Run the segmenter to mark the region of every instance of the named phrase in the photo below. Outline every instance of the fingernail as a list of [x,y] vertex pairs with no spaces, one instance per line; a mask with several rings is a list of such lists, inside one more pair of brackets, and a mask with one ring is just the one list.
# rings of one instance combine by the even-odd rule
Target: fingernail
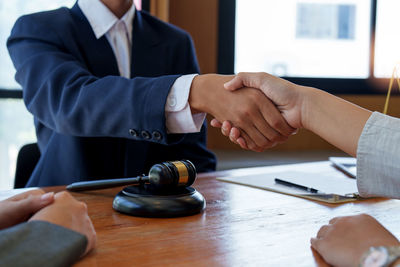
[[44,202],[48,202],[53,199],[54,195],[54,192],[49,192],[47,193],[46,193],[41,196],[41,201]]
[[297,134],[299,130],[297,129],[291,134],[293,135]]

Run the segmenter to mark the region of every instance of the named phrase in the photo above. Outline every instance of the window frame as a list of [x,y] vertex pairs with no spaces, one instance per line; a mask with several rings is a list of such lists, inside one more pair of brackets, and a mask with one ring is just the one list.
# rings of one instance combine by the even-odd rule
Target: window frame
[[[301,85],[316,87],[335,94],[382,94],[386,93],[390,78],[378,78],[374,77],[375,41],[376,18],[377,6],[377,0],[371,0],[370,42],[369,61],[369,77],[365,79],[347,78],[325,78],[291,77],[282,77],[282,78]],[[234,73],[235,38],[236,4],[236,1],[228,0],[219,0],[219,8],[218,12],[219,18],[218,34],[219,39],[218,46],[218,73],[223,74],[230,74]]]

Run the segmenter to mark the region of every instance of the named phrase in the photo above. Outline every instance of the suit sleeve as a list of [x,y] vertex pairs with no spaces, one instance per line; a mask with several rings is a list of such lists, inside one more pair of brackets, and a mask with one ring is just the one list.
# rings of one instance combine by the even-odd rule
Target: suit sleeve
[[86,249],[87,244],[87,240],[85,236],[63,227],[43,221],[34,221],[23,223],[0,231],[0,266],[30,266],[34,267],[51,266],[70,266],[79,259]]
[[374,112],[370,117],[365,125],[358,142],[357,157],[357,184],[360,195],[364,197],[371,197],[376,196],[392,198],[400,198],[400,144],[400,119]]
[[[75,58],[64,46],[59,34],[48,25],[44,25],[33,16],[28,15],[20,18],[16,23],[7,44],[11,58],[17,71],[16,80],[22,85],[24,100],[28,110],[34,115],[37,120],[55,132],[67,135],[87,137],[119,137],[137,140],[142,140],[141,136],[130,136],[129,129],[142,129],[150,131],[157,130],[161,132],[163,136],[167,136],[165,122],[165,103],[171,86],[180,75],[169,75],[152,78],[137,77],[132,79],[128,79],[118,76],[97,77],[92,75],[85,64]],[[161,140],[151,140],[158,143],[169,144],[168,137]]]

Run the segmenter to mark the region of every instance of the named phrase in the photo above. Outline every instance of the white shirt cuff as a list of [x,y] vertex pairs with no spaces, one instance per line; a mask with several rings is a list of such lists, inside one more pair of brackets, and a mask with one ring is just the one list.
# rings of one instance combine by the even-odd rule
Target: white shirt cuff
[[199,132],[200,130],[206,115],[205,113],[192,114],[188,101],[191,85],[194,78],[197,74],[191,74],[189,75],[184,75],[178,78],[174,83],[168,95],[167,100],[165,107],[166,125],[168,133],[190,133]]

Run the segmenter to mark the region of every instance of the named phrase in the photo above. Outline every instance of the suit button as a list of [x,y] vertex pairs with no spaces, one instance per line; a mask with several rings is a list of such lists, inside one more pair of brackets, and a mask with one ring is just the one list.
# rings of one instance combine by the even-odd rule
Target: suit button
[[137,137],[138,135],[137,131],[133,129],[129,129],[129,134],[134,137]]
[[147,131],[142,131],[141,133],[142,137],[146,139],[150,139],[151,137],[149,132]]
[[157,131],[153,131],[153,133],[152,134],[154,139],[157,140],[161,140],[162,138],[162,134],[161,133]]

